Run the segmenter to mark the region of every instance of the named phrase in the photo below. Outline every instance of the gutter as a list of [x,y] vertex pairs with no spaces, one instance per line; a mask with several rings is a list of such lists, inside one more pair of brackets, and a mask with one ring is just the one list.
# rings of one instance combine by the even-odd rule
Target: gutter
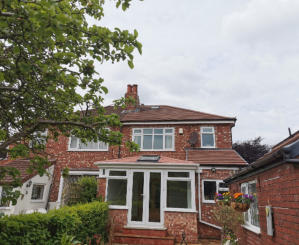
[[260,158],[260,159],[253,163],[243,170],[231,177],[224,180],[225,183],[231,183],[254,175],[260,173],[264,172],[270,169],[278,166],[282,164],[287,162],[292,163],[299,163],[299,159],[292,159],[294,158],[298,156],[299,156],[299,140],[296,141],[265,157]]

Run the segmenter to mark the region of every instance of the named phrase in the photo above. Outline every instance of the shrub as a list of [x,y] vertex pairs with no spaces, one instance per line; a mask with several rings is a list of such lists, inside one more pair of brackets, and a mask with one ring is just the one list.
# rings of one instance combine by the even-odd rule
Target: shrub
[[75,182],[70,185],[68,185],[66,189],[63,191],[65,191],[64,196],[64,201],[66,205],[72,205],[80,203],[87,203],[96,200],[97,190],[97,181],[95,177],[88,176],[84,176],[82,177],[81,177]]
[[57,210],[52,210],[45,214],[36,213],[7,216],[0,219],[0,245],[7,245],[13,244],[18,245],[27,245],[32,244],[36,245],[61,244],[61,241],[65,234],[72,236],[77,240],[86,243],[89,241],[95,242],[93,238],[95,234],[98,234],[105,238],[107,237],[106,230],[108,219],[108,207],[106,203],[95,201],[95,202],[67,207],[67,206]]

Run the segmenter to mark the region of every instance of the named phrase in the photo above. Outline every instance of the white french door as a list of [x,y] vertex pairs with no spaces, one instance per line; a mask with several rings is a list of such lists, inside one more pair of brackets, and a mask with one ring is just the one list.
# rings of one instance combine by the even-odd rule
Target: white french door
[[161,192],[162,180],[162,171],[152,171],[132,170],[130,178],[129,199],[128,222],[129,225],[142,226],[159,226],[163,225],[162,198]]

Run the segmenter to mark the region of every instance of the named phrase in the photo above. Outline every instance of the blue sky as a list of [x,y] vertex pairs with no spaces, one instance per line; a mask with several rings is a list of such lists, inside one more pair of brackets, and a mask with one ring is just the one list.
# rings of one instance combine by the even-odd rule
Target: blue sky
[[139,39],[143,45],[143,55],[135,54],[135,67],[132,71],[126,63],[110,64],[97,64],[97,70],[105,80],[104,85],[108,87],[109,93],[105,98],[105,104],[111,104],[114,99],[123,96],[126,89],[126,84],[138,84],[140,100],[145,104],[165,104],[228,116],[237,116],[237,122],[233,132],[233,141],[252,139],[259,136],[264,137],[264,143],[274,144],[288,136],[288,126],[294,131],[299,130],[299,81],[299,0],[190,0],[186,1],[176,0],[145,0],[143,1],[133,1],[132,6],[125,12],[114,8],[112,0],[105,3],[105,16],[99,24],[111,28],[118,27],[132,31],[137,28],[139,35]]

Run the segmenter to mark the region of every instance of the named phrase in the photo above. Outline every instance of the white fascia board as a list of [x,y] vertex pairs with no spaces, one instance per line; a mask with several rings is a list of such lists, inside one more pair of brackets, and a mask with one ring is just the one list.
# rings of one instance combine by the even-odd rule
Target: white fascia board
[[239,168],[237,167],[215,167],[211,166],[207,167],[199,166],[199,169],[204,169],[202,170],[206,169],[211,170],[209,169],[215,168],[217,170],[239,170]]
[[157,121],[159,122],[154,121],[138,122],[122,122],[123,125],[151,125],[155,124],[156,125],[175,124],[179,125],[184,124],[235,124],[235,120],[231,120],[215,121],[210,120],[212,121]]
[[170,169],[185,170],[195,170],[198,168],[198,164],[193,164],[185,163],[187,164],[179,163],[150,163],[138,162],[130,163],[108,162],[110,163],[95,162],[94,164],[98,166],[100,168],[121,169],[165,169],[172,170]]
[[98,170],[92,171],[83,171],[85,170],[81,171],[83,170],[78,171],[72,170],[73,171],[69,171],[69,175],[97,175],[99,174]]

